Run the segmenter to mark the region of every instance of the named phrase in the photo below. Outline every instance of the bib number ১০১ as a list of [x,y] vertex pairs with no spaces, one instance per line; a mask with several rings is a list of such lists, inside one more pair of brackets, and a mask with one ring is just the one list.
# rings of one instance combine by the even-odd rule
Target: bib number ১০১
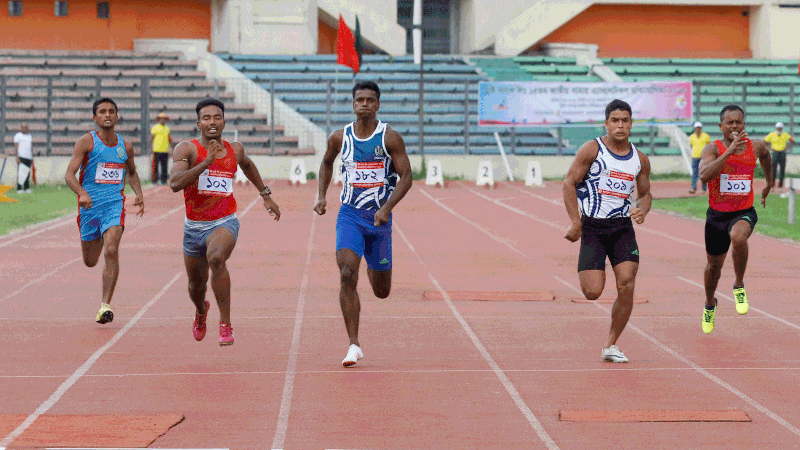
[[634,189],[634,176],[627,173],[612,171],[610,171],[600,176],[599,186],[598,186],[600,194],[612,196],[625,199],[629,198]]
[[102,184],[121,184],[124,176],[124,163],[119,163],[101,162],[97,164],[95,179],[95,183]]
[[720,174],[720,193],[722,194],[734,196],[748,196],[752,188],[752,178],[748,175]]
[[385,167],[382,161],[376,162],[351,162],[347,167],[348,172],[349,184],[357,188],[366,188],[379,187],[385,185]]
[[233,174],[225,171],[214,169],[207,169],[202,172],[198,179],[198,191],[200,194],[220,196],[230,196],[233,192]]

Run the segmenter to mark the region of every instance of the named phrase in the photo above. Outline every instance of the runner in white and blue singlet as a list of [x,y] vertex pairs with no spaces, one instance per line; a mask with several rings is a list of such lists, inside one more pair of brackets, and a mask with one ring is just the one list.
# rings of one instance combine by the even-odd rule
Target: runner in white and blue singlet
[[326,194],[330,183],[335,157],[341,153],[343,186],[340,198],[342,203],[337,220],[336,257],[340,272],[340,304],[350,342],[347,355],[341,363],[346,367],[354,365],[363,355],[358,338],[360,302],[356,288],[361,257],[367,261],[369,278],[374,294],[380,298],[388,297],[391,286],[392,254],[391,228],[392,210],[412,186],[412,172],[402,137],[394,130],[376,118],[380,103],[380,88],[373,82],[358,82],[353,89],[353,108],[358,120],[330,134],[327,149],[320,167],[318,200],[313,210],[322,216],[326,211]]
[[[609,335],[601,353],[603,360],[613,362],[628,362],[627,357],[617,348],[616,343],[632,312],[634,286],[639,263],[639,251],[631,219],[641,224],[650,209],[652,200],[649,177],[650,169],[649,158],[628,141],[632,125],[632,114],[630,105],[620,100],[614,100],[606,106],[605,117],[606,135],[586,143],[579,149],[563,184],[563,193],[565,205],[572,223],[564,237],[571,242],[581,241],[578,270],[581,289],[587,299],[596,300],[603,291],[605,284],[605,259],[609,258],[615,275],[618,295],[612,310],[612,320]],[[630,199],[637,190],[639,206],[633,206]]]
[[[109,98],[101,98],[93,103],[93,118],[99,129],[82,136],[76,144],[65,175],[65,182],[78,196],[79,214],[77,220],[80,231],[83,259],[86,266],[95,267],[102,252],[105,258],[105,267],[103,273],[101,306],[95,320],[102,324],[114,321],[110,304],[119,272],[118,249],[124,228],[125,210],[124,184],[127,179],[136,196],[133,205],[140,207],[137,215],[144,215],[143,195],[134,160],[132,144],[123,140],[114,130],[118,119],[117,104]],[[75,175],[80,169],[80,181]]]

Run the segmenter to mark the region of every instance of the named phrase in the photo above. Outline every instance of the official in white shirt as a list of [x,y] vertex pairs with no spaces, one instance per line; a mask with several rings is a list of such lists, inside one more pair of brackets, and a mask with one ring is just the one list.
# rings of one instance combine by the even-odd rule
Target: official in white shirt
[[29,132],[29,128],[27,124],[23,123],[20,128],[20,132],[16,133],[14,140],[16,159],[18,167],[17,193],[31,193],[29,180],[31,171],[33,165],[32,142],[32,137]]

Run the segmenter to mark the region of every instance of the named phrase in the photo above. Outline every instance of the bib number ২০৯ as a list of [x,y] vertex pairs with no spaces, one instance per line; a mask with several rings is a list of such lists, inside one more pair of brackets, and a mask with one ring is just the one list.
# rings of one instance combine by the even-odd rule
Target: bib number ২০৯
[[353,187],[362,188],[366,188],[379,187],[385,185],[385,167],[383,162],[352,162],[347,166],[349,182]]
[[233,174],[228,172],[214,169],[207,169],[198,177],[198,190],[200,194],[220,196],[230,196],[233,192]]
[[750,194],[752,187],[752,180],[749,175],[720,174],[720,193],[722,194],[736,196],[745,196]]
[[627,173],[612,171],[600,175],[599,188],[600,194],[612,196],[625,199],[629,198],[633,191],[634,187],[634,176]]
[[95,178],[95,182],[99,184],[121,184],[124,176],[124,163],[117,163],[101,162],[97,164]]

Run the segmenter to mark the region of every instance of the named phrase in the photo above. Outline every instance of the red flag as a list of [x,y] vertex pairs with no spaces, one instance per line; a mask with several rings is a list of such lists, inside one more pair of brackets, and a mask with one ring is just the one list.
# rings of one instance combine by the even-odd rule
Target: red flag
[[800,76],[800,62],[798,65],[798,73]]
[[360,58],[355,46],[355,38],[340,14],[337,38],[337,63],[351,67],[356,75],[360,68]]

